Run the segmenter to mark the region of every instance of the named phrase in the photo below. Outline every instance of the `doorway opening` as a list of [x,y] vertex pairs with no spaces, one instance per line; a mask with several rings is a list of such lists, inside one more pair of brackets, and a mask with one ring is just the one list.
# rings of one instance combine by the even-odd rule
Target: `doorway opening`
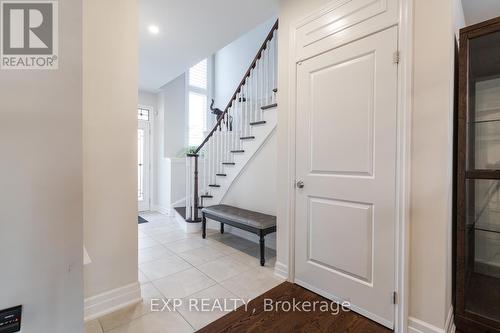
[[151,203],[150,202],[151,195],[150,194],[150,174],[151,170],[150,155],[150,145],[151,127],[150,122],[151,110],[147,108],[138,108],[138,130],[137,134],[138,154],[138,209],[140,212],[145,211],[149,211]]

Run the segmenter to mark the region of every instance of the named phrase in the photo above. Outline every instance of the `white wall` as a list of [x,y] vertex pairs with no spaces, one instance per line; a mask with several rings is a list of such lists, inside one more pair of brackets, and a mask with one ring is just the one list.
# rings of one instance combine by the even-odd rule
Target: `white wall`
[[164,125],[164,157],[176,157],[182,149],[186,148],[186,122],[187,118],[186,113],[186,76],[183,74],[178,77],[164,86],[163,86],[159,95],[159,108],[160,112],[163,112],[164,117],[163,121]]
[[[221,203],[276,216],[277,208],[277,133],[273,132],[268,138],[261,148],[247,164],[228,190]],[[251,240],[258,242],[258,236],[233,228],[227,227],[228,232],[237,233],[241,235],[245,234]],[[276,233],[266,236],[266,246],[275,249],[276,247]]]
[[59,45],[60,61],[58,70],[18,70],[0,71],[0,149],[1,153],[0,174],[0,263],[0,309],[23,304],[22,333],[50,332],[54,333],[83,332],[82,251],[82,86],[82,67],[81,35],[82,23],[81,0],[66,0],[59,4]]
[[259,25],[239,38],[215,53],[214,58],[214,93],[215,105],[223,111],[249,67],[262,44],[275,22],[277,18],[272,17]]
[[158,94],[156,93],[145,91],[139,90],[138,95],[138,104],[139,106],[148,107],[152,108],[153,113],[151,117],[155,116],[153,115],[158,112]]
[[415,2],[414,13],[414,66],[412,132],[411,224],[410,299],[409,316],[443,329],[451,306],[451,277],[452,171],[453,123],[454,46],[455,21],[456,14],[453,0],[439,1],[426,0]]
[[85,296],[87,298],[137,282],[137,107],[138,103],[137,90],[138,55],[137,28],[137,2],[133,0],[112,0],[108,1],[86,0],[83,7],[84,19],[84,65],[83,86],[84,106],[83,110],[84,182],[84,241],[92,262],[84,268]]
[[500,16],[500,2],[497,0],[462,0],[464,10],[465,14],[465,18],[467,25],[471,25],[485,21]]
[[453,2],[453,21],[456,37],[458,41],[459,39],[459,30],[464,27],[466,26],[465,19],[464,10],[462,5],[462,1],[460,0],[452,0]]

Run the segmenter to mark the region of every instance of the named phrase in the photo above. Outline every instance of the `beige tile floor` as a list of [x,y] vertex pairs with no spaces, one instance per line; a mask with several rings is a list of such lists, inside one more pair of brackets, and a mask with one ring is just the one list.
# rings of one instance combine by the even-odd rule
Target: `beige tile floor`
[[[275,251],[266,248],[266,267],[259,266],[259,248],[257,244],[227,233],[222,235],[216,230],[209,229],[207,239],[203,240],[200,234],[185,234],[173,218],[157,213],[140,214],[150,222],[139,225],[138,241],[139,247],[139,264],[138,275],[144,301],[87,323],[85,327],[85,333],[143,333],[192,332],[201,328],[242,304],[242,300],[247,301],[280,284],[283,280],[274,275]],[[151,299],[174,299],[181,299],[183,305],[172,311],[151,312]],[[201,300],[208,301],[208,308],[215,304],[222,304],[226,299],[225,310],[214,305],[214,311],[202,311],[201,306],[188,307],[190,301],[201,305]]]

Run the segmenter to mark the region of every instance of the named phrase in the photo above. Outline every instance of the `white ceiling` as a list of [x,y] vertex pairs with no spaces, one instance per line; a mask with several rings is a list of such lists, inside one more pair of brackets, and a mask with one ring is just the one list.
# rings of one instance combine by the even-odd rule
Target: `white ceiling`
[[464,11],[466,25],[470,25],[484,21],[495,17],[500,16],[500,0],[462,0],[462,4]]
[[[141,90],[156,91],[164,85],[184,72],[190,67],[202,59],[220,49],[246,32],[278,13],[278,0],[140,0],[140,26],[139,30],[140,46],[140,66],[139,85]],[[158,25],[160,32],[156,35],[152,35],[148,30],[148,25]]]

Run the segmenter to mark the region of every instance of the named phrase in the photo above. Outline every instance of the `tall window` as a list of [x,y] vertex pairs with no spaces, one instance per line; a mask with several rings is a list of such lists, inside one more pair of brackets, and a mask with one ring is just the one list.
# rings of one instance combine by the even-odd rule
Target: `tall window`
[[188,133],[188,142],[189,146],[197,146],[204,140],[204,133],[206,126],[208,95],[209,72],[208,69],[208,59],[205,59],[189,69],[188,76],[188,112],[189,116]]

